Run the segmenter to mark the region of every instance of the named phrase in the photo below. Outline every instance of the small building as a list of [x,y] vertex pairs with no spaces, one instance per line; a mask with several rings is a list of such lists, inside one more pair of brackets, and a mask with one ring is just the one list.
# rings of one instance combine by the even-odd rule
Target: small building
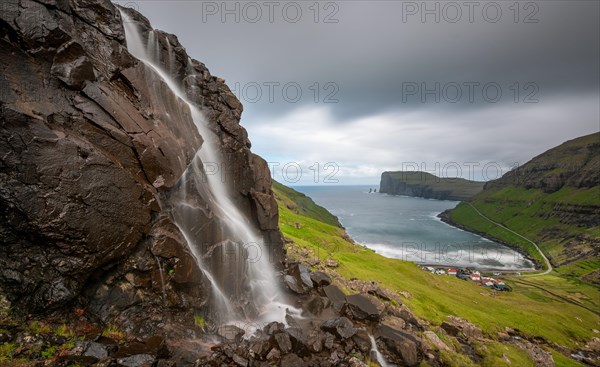
[[470,279],[471,278],[467,275],[462,273],[458,273],[460,274],[457,274],[457,278],[462,279],[460,280],[465,280],[465,281]]
[[495,284],[494,283],[493,288],[499,291],[511,292],[511,288],[504,284]]
[[436,268],[435,273],[439,275],[443,275],[447,273],[446,272],[444,269],[437,269]]
[[448,275],[455,276],[457,275],[457,269],[453,268],[449,268],[447,273]]
[[476,273],[472,273],[471,276],[471,280],[474,281],[479,282],[481,281],[481,277],[480,274]]

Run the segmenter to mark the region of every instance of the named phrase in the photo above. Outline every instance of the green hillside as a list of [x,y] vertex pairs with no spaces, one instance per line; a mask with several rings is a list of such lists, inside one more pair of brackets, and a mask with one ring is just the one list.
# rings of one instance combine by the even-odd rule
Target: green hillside
[[[294,190],[276,184],[273,188],[279,204],[279,225],[288,242],[287,255],[322,271],[325,260],[333,260],[340,265],[331,271],[334,279],[358,279],[378,282],[381,286],[406,295],[402,300],[428,327],[443,336],[439,331],[439,326],[449,314],[466,319],[482,328],[486,336],[490,339],[489,344],[476,346],[476,350],[481,359],[475,363],[462,354],[448,356],[449,366],[480,365],[497,366],[534,365],[523,361],[519,350],[513,350],[500,344],[499,335],[508,327],[517,330],[525,339],[542,341],[543,348],[551,352],[558,366],[581,366],[569,357],[569,353],[581,348],[597,335],[593,329],[600,329],[598,314],[593,312],[599,308],[600,293],[595,287],[554,275],[544,276],[526,280],[506,278],[506,282],[513,288],[513,292],[496,292],[453,277],[435,275],[422,270],[414,263],[384,257],[349,240],[344,230],[338,226],[323,222],[320,217],[325,210]],[[297,198],[303,198],[303,210],[293,210],[288,207]]]
[[276,181],[273,181],[273,190],[279,203],[284,204],[287,209],[297,214],[303,215],[333,226],[341,227],[337,217],[332,214],[322,207],[315,204],[311,198],[297,191],[283,185]]
[[500,240],[508,244],[519,247],[541,263],[539,254],[531,244],[487,220],[476,212],[474,208],[490,219],[537,243],[559,273],[571,277],[580,277],[589,282],[600,284],[600,132],[569,141],[538,156],[515,170],[509,172],[500,179],[487,183],[484,190],[470,200],[470,205],[462,203],[448,213],[447,218],[450,222]]

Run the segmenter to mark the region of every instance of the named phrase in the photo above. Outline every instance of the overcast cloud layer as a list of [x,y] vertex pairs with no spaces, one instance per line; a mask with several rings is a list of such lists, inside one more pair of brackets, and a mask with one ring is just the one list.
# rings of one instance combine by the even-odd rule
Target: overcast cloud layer
[[[184,1],[118,1],[121,5],[133,7],[149,18],[154,27],[177,35],[191,56],[205,63],[213,74],[224,78],[246,108],[241,122],[249,131],[254,151],[271,163],[276,178],[289,184],[358,183],[377,184],[383,170],[413,169],[417,163],[433,173],[455,177],[457,165],[462,167],[459,174],[465,178],[490,179],[564,141],[600,130],[599,1],[585,1],[488,2],[324,1],[288,2]],[[303,167],[302,175],[298,176],[296,163]],[[423,93],[424,87],[434,92]]]

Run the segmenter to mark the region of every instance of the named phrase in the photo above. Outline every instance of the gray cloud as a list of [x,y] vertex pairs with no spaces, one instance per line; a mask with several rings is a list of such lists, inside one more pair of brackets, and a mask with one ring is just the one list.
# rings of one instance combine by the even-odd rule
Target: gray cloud
[[[347,132],[358,133],[356,121],[377,119],[381,125],[377,132],[368,126],[360,127],[369,133],[367,138],[358,140],[364,150],[351,164],[364,174],[394,165],[394,154],[420,156],[419,160],[448,156],[464,159],[522,161],[568,138],[598,130],[598,112],[600,56],[599,21],[600,3],[595,1],[554,1],[520,2],[518,15],[512,2],[495,2],[503,12],[496,23],[490,22],[496,6],[486,2],[477,3],[472,24],[463,1],[455,2],[463,13],[460,21],[451,24],[447,19],[456,16],[448,2],[426,2],[431,9],[438,3],[441,11],[438,24],[430,13],[423,23],[419,13],[403,18],[410,6],[424,2],[380,1],[357,1],[319,2],[319,20],[316,24],[314,2],[298,2],[303,13],[297,23],[286,22],[280,10],[292,2],[277,2],[272,23],[268,20],[266,2],[239,2],[239,24],[230,13],[222,23],[222,9],[216,14],[207,13],[215,4],[220,8],[224,2],[186,1],[128,1],[149,18],[155,27],[176,34],[192,56],[206,63],[213,74],[223,77],[244,103],[245,111],[242,122],[248,129],[256,151],[270,160],[290,156],[295,137],[331,128],[342,140]],[[420,94],[402,95],[407,82],[433,89],[439,82],[442,103],[436,103],[430,94],[423,104]],[[317,110],[323,113],[300,125],[290,126],[288,136],[274,134],[287,119]],[[392,149],[391,142],[402,141],[407,132],[414,139],[437,139],[433,144]],[[497,83],[503,96],[493,104],[494,88],[483,94],[480,88],[487,83]],[[264,13],[259,21],[251,24],[245,17],[254,17],[253,4],[258,4]],[[479,83],[472,103],[468,100],[466,82]],[[463,94],[457,103],[447,103],[444,97],[454,98],[455,84],[461,86]],[[419,123],[393,122],[398,116],[420,116]],[[270,102],[268,82],[279,83]],[[311,156],[307,146],[304,152],[299,148],[293,153],[303,157]],[[292,104],[297,85],[302,92],[302,98]],[[338,23],[324,23],[324,17],[337,10],[331,19]],[[530,92],[537,103],[522,103]],[[261,86],[262,95],[256,102],[256,86]],[[328,94],[339,103],[324,103]],[[517,81],[519,89],[518,104],[514,100]],[[286,82],[290,87],[286,96],[281,94]],[[232,10],[237,2],[228,1],[226,6]],[[480,11],[489,7],[488,20]],[[466,138],[451,137],[458,132],[465,134]],[[537,23],[525,23],[528,16]],[[320,92],[315,101],[315,87]],[[391,149],[387,159],[384,149]],[[381,123],[382,116],[390,121]],[[274,143],[275,136],[283,141]],[[371,161],[367,156],[380,157]]]

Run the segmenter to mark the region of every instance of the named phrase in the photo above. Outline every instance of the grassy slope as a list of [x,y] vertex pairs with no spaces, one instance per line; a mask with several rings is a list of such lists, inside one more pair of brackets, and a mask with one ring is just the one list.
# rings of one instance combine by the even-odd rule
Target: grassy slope
[[[580,347],[596,335],[592,329],[600,329],[600,321],[597,315],[581,307],[565,301],[538,288],[508,281],[515,291],[508,293],[498,293],[452,277],[435,275],[422,270],[415,264],[399,260],[386,258],[344,239],[345,231],[337,226],[325,223],[310,215],[316,209],[295,213],[285,205],[294,199],[286,195],[292,189],[280,190],[281,185],[275,185],[274,190],[278,199],[280,218],[280,227],[285,236],[294,241],[295,245],[307,249],[321,260],[329,258],[335,259],[340,265],[336,270],[342,276],[348,279],[353,277],[365,280],[375,280],[388,289],[407,291],[413,295],[404,301],[419,317],[433,324],[439,324],[449,315],[454,315],[467,319],[480,327],[492,338],[507,326],[522,331],[525,335],[542,337],[551,343],[573,348]],[[600,295],[595,287],[579,284],[577,294],[571,293],[572,286],[564,279],[559,277],[542,277],[555,285],[560,296],[573,299],[597,309]],[[493,365],[495,347],[483,352]],[[572,362],[569,358],[558,356],[558,351],[553,351],[561,360]],[[312,201],[306,201],[304,205],[313,206]]]
[[[557,268],[557,272],[568,277],[578,278],[600,269],[600,259],[594,255],[592,241],[600,239],[600,226],[586,227],[579,222],[570,224],[552,214],[554,208],[584,206],[589,208],[600,207],[600,185],[588,187],[590,182],[599,182],[598,172],[600,168],[600,158],[597,154],[600,141],[600,134],[596,133],[566,142],[534,158],[518,170],[509,172],[501,180],[492,181],[491,185],[470,200],[473,205],[485,215],[537,243],[545,254]],[[450,212],[450,219],[461,226],[484,233],[522,249],[540,262],[540,256],[531,244],[481,218],[471,207],[465,204],[460,204]],[[550,183],[558,180],[563,180],[563,186],[557,191],[547,194],[541,190],[542,182]],[[583,188],[578,183],[584,179],[589,182]]]
[[312,199],[297,191],[280,184],[279,182],[273,181],[273,188],[276,194],[280,194],[278,198],[279,202],[284,203],[289,210],[295,211],[303,215],[327,224],[340,227],[341,225],[339,222],[337,217],[333,215],[325,209],[315,204]]
[[[588,228],[561,223],[558,218],[546,218],[544,214],[550,212],[556,204],[584,204],[600,206],[600,187],[581,189],[566,187],[552,194],[546,194],[537,189],[526,189],[510,185],[499,189],[484,190],[472,199],[471,203],[484,214],[495,221],[500,223],[537,243],[554,265],[565,263],[563,237],[582,235],[600,238],[600,226]],[[462,203],[450,212],[450,219],[454,222],[471,229],[485,233],[504,242],[521,248],[540,262],[540,256],[531,244],[503,229],[494,225],[480,216],[468,205]],[[600,259],[587,258],[558,267],[557,271],[562,274],[574,277],[580,277],[600,268]],[[590,246],[580,242],[577,247],[582,251],[586,252],[591,250]],[[560,236],[549,236],[544,234],[550,228],[559,232]]]

